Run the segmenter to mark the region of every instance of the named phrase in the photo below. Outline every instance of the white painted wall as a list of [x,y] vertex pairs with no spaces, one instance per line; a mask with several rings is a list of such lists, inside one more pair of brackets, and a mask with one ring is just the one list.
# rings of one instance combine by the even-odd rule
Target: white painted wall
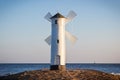
[[[53,18],[52,21],[52,30],[51,35],[52,33],[51,47],[51,65],[65,65],[65,57],[66,53],[64,52],[66,52],[65,45],[65,20],[67,19],[63,18]],[[57,24],[55,24],[55,20],[57,20]],[[59,43],[57,43],[57,40],[59,40]],[[58,57],[59,54],[60,57]]]

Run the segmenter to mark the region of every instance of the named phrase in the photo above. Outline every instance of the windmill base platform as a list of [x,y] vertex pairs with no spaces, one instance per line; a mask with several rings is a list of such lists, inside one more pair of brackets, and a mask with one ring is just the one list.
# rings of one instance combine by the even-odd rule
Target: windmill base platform
[[66,66],[64,65],[51,65],[50,68],[50,70],[66,70]]

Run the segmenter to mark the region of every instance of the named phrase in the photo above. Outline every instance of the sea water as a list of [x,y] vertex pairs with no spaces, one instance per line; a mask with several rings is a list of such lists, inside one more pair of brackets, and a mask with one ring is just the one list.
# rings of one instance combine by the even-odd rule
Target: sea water
[[[6,75],[13,74],[25,71],[37,70],[44,69],[49,69],[50,65],[51,64],[31,64],[33,63],[29,64],[26,63],[22,64],[12,64],[8,63],[10,64],[0,64],[0,76]],[[78,63],[80,64],[76,63],[72,63],[70,64],[66,64],[66,66],[68,70],[71,69],[92,69],[101,71],[114,74],[120,74],[120,64],[84,64]]]

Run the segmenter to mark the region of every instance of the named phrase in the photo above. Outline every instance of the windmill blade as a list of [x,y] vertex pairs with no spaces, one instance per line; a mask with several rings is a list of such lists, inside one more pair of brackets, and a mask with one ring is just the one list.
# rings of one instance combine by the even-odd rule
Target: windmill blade
[[67,22],[71,21],[76,15],[77,17],[77,15],[74,11],[70,11],[67,16]]
[[51,45],[51,35],[49,36],[45,39],[45,42],[49,45]]
[[77,38],[67,31],[65,31],[65,34],[68,39],[72,42],[75,43],[77,40]]
[[51,22],[51,19],[50,19],[52,16],[50,12],[48,12],[44,18],[50,22]]

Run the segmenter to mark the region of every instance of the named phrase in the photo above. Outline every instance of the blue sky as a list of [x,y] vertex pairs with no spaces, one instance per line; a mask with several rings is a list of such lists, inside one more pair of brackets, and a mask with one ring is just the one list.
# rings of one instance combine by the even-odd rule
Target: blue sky
[[67,43],[66,50],[67,58],[66,62],[75,63],[92,63],[95,61],[98,63],[120,63],[120,1],[118,0],[0,0],[0,63],[13,63],[11,62],[18,63],[49,63],[50,61],[50,48],[44,41],[44,39],[50,35],[51,31],[51,23],[44,19],[44,16],[49,12],[53,15],[59,12],[66,17],[68,13],[71,10],[75,11],[77,15],[71,22],[66,25],[66,29],[78,38],[78,40],[75,45],[71,44],[68,40]]

